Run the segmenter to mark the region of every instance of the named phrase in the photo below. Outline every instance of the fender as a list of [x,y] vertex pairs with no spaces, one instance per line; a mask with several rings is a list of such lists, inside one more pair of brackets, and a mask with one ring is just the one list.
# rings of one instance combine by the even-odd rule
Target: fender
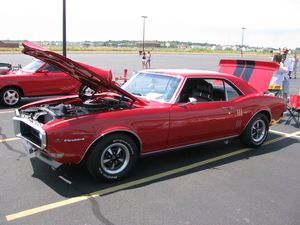
[[270,110],[264,107],[265,108],[260,109],[255,113],[254,113],[250,119],[248,121],[242,130],[241,133],[242,134],[245,130],[250,122],[254,117],[260,113],[262,113],[267,112],[268,114],[267,116],[269,120],[269,124],[271,124],[272,120],[272,115]]
[[129,133],[135,137],[138,141],[138,142],[140,149],[140,154],[142,151],[142,142],[139,136],[133,131],[126,127],[114,127],[116,128],[109,129],[102,131],[100,135],[98,135],[95,139],[87,148],[80,161],[79,160],[79,164],[85,157],[87,153],[94,144],[102,138],[110,134],[118,132]]

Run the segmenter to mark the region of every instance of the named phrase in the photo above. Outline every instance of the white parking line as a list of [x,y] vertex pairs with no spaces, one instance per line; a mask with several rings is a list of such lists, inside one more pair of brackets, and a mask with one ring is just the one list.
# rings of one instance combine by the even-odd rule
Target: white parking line
[[12,110],[7,110],[3,111],[0,111],[0,115],[1,114],[14,113],[16,111]]
[[21,139],[16,137],[14,138],[0,139],[0,143],[4,142],[15,141]]

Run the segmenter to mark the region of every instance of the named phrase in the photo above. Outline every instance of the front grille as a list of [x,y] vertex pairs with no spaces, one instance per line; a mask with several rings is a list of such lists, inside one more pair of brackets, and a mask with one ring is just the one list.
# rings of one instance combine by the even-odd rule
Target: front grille
[[30,141],[36,145],[40,147],[42,147],[42,141],[40,137],[40,132],[27,124],[22,121],[20,121],[20,132],[22,136]]

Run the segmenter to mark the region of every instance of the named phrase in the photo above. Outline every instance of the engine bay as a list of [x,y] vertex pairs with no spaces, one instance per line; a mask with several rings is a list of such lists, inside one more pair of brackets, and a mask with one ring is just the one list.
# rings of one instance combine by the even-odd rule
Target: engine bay
[[85,100],[76,99],[71,101],[71,100],[63,102],[58,102],[51,104],[44,104],[37,107],[37,106],[27,108],[20,111],[23,117],[25,117],[34,122],[37,122],[41,124],[45,124],[56,119],[64,118],[83,115],[94,113],[104,112],[116,110],[120,110],[132,107],[133,103],[129,103],[127,98],[121,97],[123,96],[114,95],[112,96],[94,96],[92,98]]

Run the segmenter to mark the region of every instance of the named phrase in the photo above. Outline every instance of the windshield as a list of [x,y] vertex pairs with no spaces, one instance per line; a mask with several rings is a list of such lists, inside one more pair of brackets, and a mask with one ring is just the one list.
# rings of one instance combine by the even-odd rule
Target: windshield
[[122,86],[124,90],[136,96],[144,97],[149,100],[156,100],[164,102],[170,102],[178,87],[181,80],[180,77],[164,75],[160,74],[148,73],[139,73]]
[[36,60],[30,63],[21,69],[24,71],[29,72],[33,72],[37,70],[44,62],[43,62],[39,60]]

